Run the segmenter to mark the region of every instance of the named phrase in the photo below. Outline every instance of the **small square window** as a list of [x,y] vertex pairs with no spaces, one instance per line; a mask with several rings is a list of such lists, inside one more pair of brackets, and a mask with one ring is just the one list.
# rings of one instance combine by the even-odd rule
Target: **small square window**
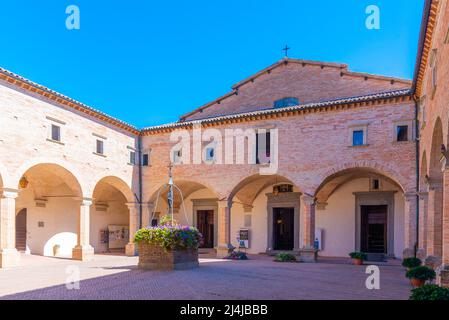
[[205,152],[206,154],[205,159],[206,157],[206,161],[213,161],[215,157],[215,149],[211,147],[207,148],[206,148]]
[[406,125],[399,125],[401,126],[397,126],[396,133],[396,140],[399,141],[408,141],[408,126]]
[[99,154],[103,155],[104,153],[104,142],[102,140],[98,140],[97,138],[96,143],[96,153]]
[[364,131],[362,130],[354,130],[353,133],[353,146],[360,146],[364,145]]
[[149,164],[149,154],[143,154],[142,159],[142,166],[148,166]]
[[129,162],[130,164],[135,165],[136,163],[136,153],[134,151],[130,151],[130,157]]
[[380,190],[380,183],[379,179],[371,179],[371,188],[370,188],[371,190],[376,191]]
[[51,139],[55,141],[61,141],[61,137],[60,130],[61,130],[60,126],[59,126],[52,124],[51,127]]

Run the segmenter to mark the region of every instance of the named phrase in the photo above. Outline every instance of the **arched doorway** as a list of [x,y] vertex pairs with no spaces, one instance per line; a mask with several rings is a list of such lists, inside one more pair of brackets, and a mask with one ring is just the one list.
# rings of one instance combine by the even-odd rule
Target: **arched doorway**
[[19,194],[16,200],[16,208],[24,208],[17,217],[18,227],[16,233],[22,242],[17,244],[23,246],[23,238],[26,237],[26,249],[32,254],[48,256],[72,257],[72,250],[77,244],[78,237],[79,201],[82,197],[82,190],[77,178],[67,169],[58,164],[48,163],[41,163],[32,166],[23,173],[18,184]]
[[22,209],[17,213],[16,218],[16,249],[21,252],[26,252],[27,250],[27,209]]
[[393,257],[402,255],[404,248],[404,237],[405,205],[403,188],[395,180],[377,169],[366,167],[344,169],[331,175],[325,179],[315,193],[316,201],[316,222],[317,228],[322,230],[322,246],[320,255],[327,256],[347,256],[350,251],[362,251],[369,254],[371,260],[383,260],[385,256]]

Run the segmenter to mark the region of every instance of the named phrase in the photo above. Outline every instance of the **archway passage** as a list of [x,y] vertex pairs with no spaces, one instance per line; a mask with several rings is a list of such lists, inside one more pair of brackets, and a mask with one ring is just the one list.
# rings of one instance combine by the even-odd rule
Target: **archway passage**
[[16,216],[16,249],[21,252],[26,252],[27,250],[27,209],[23,209],[19,211],[19,212]]
[[343,170],[327,177],[316,191],[316,227],[317,233],[321,234],[321,256],[347,256],[350,251],[362,251],[370,254],[370,259],[377,260],[383,260],[385,256],[394,256],[401,257],[404,249],[404,232],[401,226],[405,220],[406,212],[403,187],[396,182],[395,177],[390,177],[376,169],[367,167],[358,167]]
[[134,255],[135,249],[133,242],[134,233],[137,229],[138,223],[137,207],[134,200],[134,196],[130,188],[124,181],[117,177],[110,176],[102,179],[96,184],[93,194],[93,204],[90,211],[90,245],[93,246],[95,253],[125,253],[127,246],[129,247],[128,255]]
[[29,168],[23,175],[18,185],[19,195],[16,200],[16,208],[19,212],[17,219],[18,225],[16,226],[17,246],[23,246],[23,239],[26,238],[26,250],[32,254],[50,256],[71,257],[73,248],[77,245],[78,234],[79,202],[82,197],[81,187],[75,176],[68,170],[57,164],[43,163]]
[[260,253],[262,252],[272,254],[282,251],[286,251],[299,252],[301,246],[300,231],[301,193],[299,188],[289,179],[281,175],[252,175],[242,180],[232,189],[228,201],[233,204],[230,213],[230,221],[231,226],[230,231],[232,246],[239,246],[242,244],[233,237],[234,234],[245,236],[246,229],[249,237],[247,250],[251,253]]

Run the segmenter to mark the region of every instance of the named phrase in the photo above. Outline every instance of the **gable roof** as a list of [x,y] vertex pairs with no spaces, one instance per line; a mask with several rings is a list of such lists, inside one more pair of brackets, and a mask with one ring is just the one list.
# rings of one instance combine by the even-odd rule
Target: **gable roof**
[[411,99],[411,89],[404,89],[402,90],[391,91],[367,95],[320,102],[281,108],[260,110],[251,112],[240,113],[208,118],[204,119],[170,123],[156,126],[147,127],[142,130],[142,134],[146,135],[163,132],[169,132],[179,128],[190,128],[197,124],[204,125],[209,125],[227,123],[240,122],[245,120],[250,121],[260,119],[294,115],[303,112],[308,112],[333,109],[338,108],[356,107],[360,106],[371,105],[376,102],[389,101],[397,102]]
[[181,115],[179,121],[181,122],[194,115],[205,110],[206,109],[232,96],[237,94],[240,87],[262,76],[270,73],[275,69],[281,66],[292,63],[295,64],[301,64],[302,66],[311,65],[334,68],[339,69],[342,75],[345,75],[366,78],[398,82],[408,86],[412,86],[412,81],[395,77],[384,76],[367,73],[349,71],[347,64],[327,62],[316,61],[288,58],[283,58],[275,63],[242,80],[231,87],[232,91],[231,91],[220,97],[193,110],[185,114]]
[[31,93],[37,94],[54,101],[60,105],[64,105],[93,117],[99,120],[110,124],[120,129],[124,130],[133,134],[137,135],[141,132],[137,128],[123,121],[108,115],[107,114],[82,103],[50,89],[5,69],[0,67],[0,79],[23,89]]

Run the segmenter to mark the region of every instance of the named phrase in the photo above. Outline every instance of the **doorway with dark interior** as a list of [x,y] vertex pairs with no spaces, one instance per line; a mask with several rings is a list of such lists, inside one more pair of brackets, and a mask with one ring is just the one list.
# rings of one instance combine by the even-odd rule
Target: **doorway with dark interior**
[[273,208],[273,246],[274,250],[294,250],[294,208]]
[[203,243],[200,248],[214,248],[214,210],[197,210],[197,227],[200,232],[203,236]]
[[27,209],[23,209],[19,211],[19,212],[16,216],[16,249],[20,252],[24,252],[26,251],[26,247],[27,225]]
[[387,229],[388,205],[361,205],[361,252],[380,254],[386,254],[388,249],[387,246]]

